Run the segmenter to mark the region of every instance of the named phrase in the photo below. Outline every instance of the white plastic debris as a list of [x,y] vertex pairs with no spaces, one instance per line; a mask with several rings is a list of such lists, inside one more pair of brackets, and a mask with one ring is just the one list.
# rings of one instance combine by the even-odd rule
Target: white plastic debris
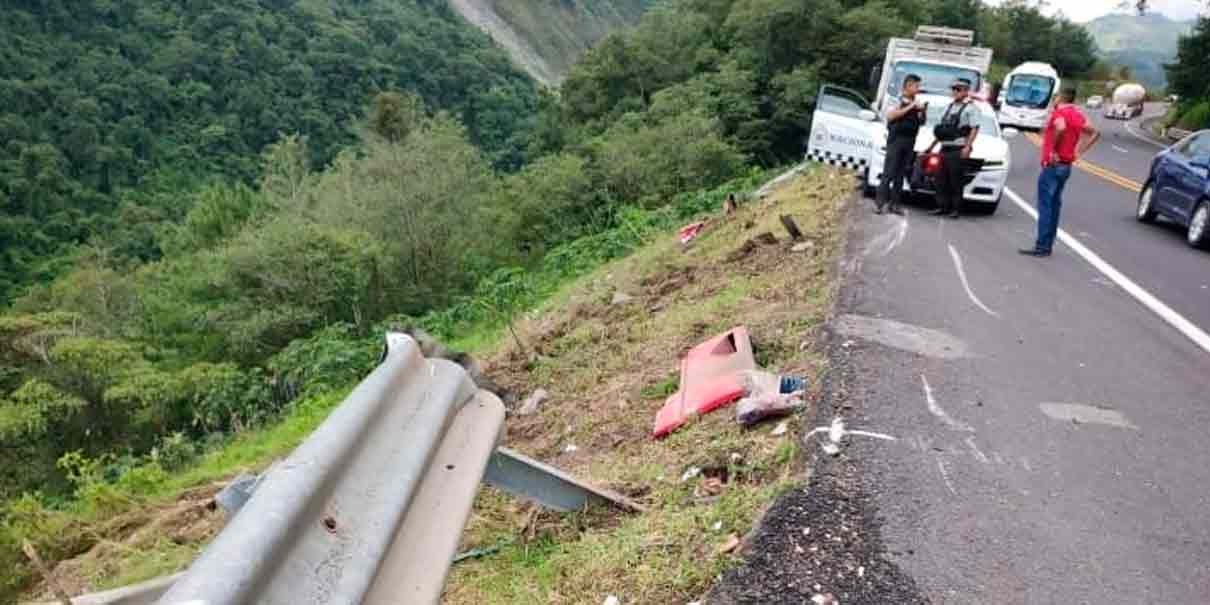
[[545,389],[539,388],[532,393],[524,402],[518,412],[521,415],[530,415],[536,412],[540,404],[548,397],[548,393]]
[[575,445],[573,444],[569,444],[563,449],[564,453],[572,453],[577,452],[579,448]]
[[783,421],[776,426],[771,432],[770,435],[775,437],[785,435],[788,431],[788,422]]
[[698,467],[690,467],[681,477],[681,482],[686,482],[700,475],[702,471],[702,469]]
[[620,601],[619,598],[613,595],[610,595],[604,600],[603,605],[620,605]]
[[721,530],[723,525],[722,521],[717,521],[712,527],[713,531],[719,531]]

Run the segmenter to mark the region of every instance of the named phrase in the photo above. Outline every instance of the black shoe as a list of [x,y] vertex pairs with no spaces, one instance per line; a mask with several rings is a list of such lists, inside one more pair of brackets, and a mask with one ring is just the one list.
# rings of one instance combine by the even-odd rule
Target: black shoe
[[950,212],[947,216],[951,219],[958,219],[960,216],[959,212],[955,210],[955,211]]
[[875,215],[880,215],[884,214],[884,210],[883,206],[879,205],[877,205],[874,211]]
[[891,206],[888,210],[889,213],[900,216],[904,216],[904,211],[898,206]]
[[938,216],[945,214],[949,211],[943,208],[936,208],[928,213],[929,215]]
[[1018,250],[1019,254],[1038,258],[1042,258],[1049,257],[1052,253],[1048,251],[1043,251],[1036,248],[1025,248]]

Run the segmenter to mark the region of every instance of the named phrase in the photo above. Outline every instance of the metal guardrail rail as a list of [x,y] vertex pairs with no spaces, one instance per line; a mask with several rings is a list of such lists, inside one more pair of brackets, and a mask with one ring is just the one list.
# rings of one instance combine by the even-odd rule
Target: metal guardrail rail
[[595,503],[609,503],[634,510],[642,508],[613,493],[588,486],[551,467],[498,446],[506,409],[496,395],[478,389],[462,367],[442,359],[425,360],[415,341],[403,334],[389,334],[383,361],[292,455],[267,470],[248,500],[184,575],[151,582],[136,603],[157,602],[164,605],[307,604],[412,604],[437,603],[481,481],[561,511],[576,510]]

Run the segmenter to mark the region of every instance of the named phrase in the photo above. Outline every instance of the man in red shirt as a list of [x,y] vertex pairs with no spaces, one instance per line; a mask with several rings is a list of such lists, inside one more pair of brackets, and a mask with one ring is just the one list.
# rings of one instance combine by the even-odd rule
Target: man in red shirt
[[1038,181],[1037,207],[1038,213],[1038,233],[1035,247],[1020,250],[1020,254],[1042,258],[1050,256],[1057,232],[1062,204],[1062,193],[1074,165],[1100,138],[1100,132],[1091,124],[1074,103],[1077,93],[1074,87],[1063,88],[1057,99],[1057,103],[1045,128],[1041,152],[1042,171]]

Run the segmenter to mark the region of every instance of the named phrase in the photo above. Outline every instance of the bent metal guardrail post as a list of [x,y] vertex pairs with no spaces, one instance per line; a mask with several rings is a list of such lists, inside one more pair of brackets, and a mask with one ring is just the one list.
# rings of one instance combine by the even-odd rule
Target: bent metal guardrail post
[[306,604],[405,604],[437,603],[481,480],[561,511],[580,509],[591,503],[609,502],[633,510],[642,509],[618,495],[587,486],[551,467],[504,448],[496,449],[506,413],[497,396],[477,389],[464,370],[450,361],[424,359],[415,341],[403,334],[389,334],[383,361],[300,447],[263,477],[252,496],[190,568],[157,602],[165,605]]

